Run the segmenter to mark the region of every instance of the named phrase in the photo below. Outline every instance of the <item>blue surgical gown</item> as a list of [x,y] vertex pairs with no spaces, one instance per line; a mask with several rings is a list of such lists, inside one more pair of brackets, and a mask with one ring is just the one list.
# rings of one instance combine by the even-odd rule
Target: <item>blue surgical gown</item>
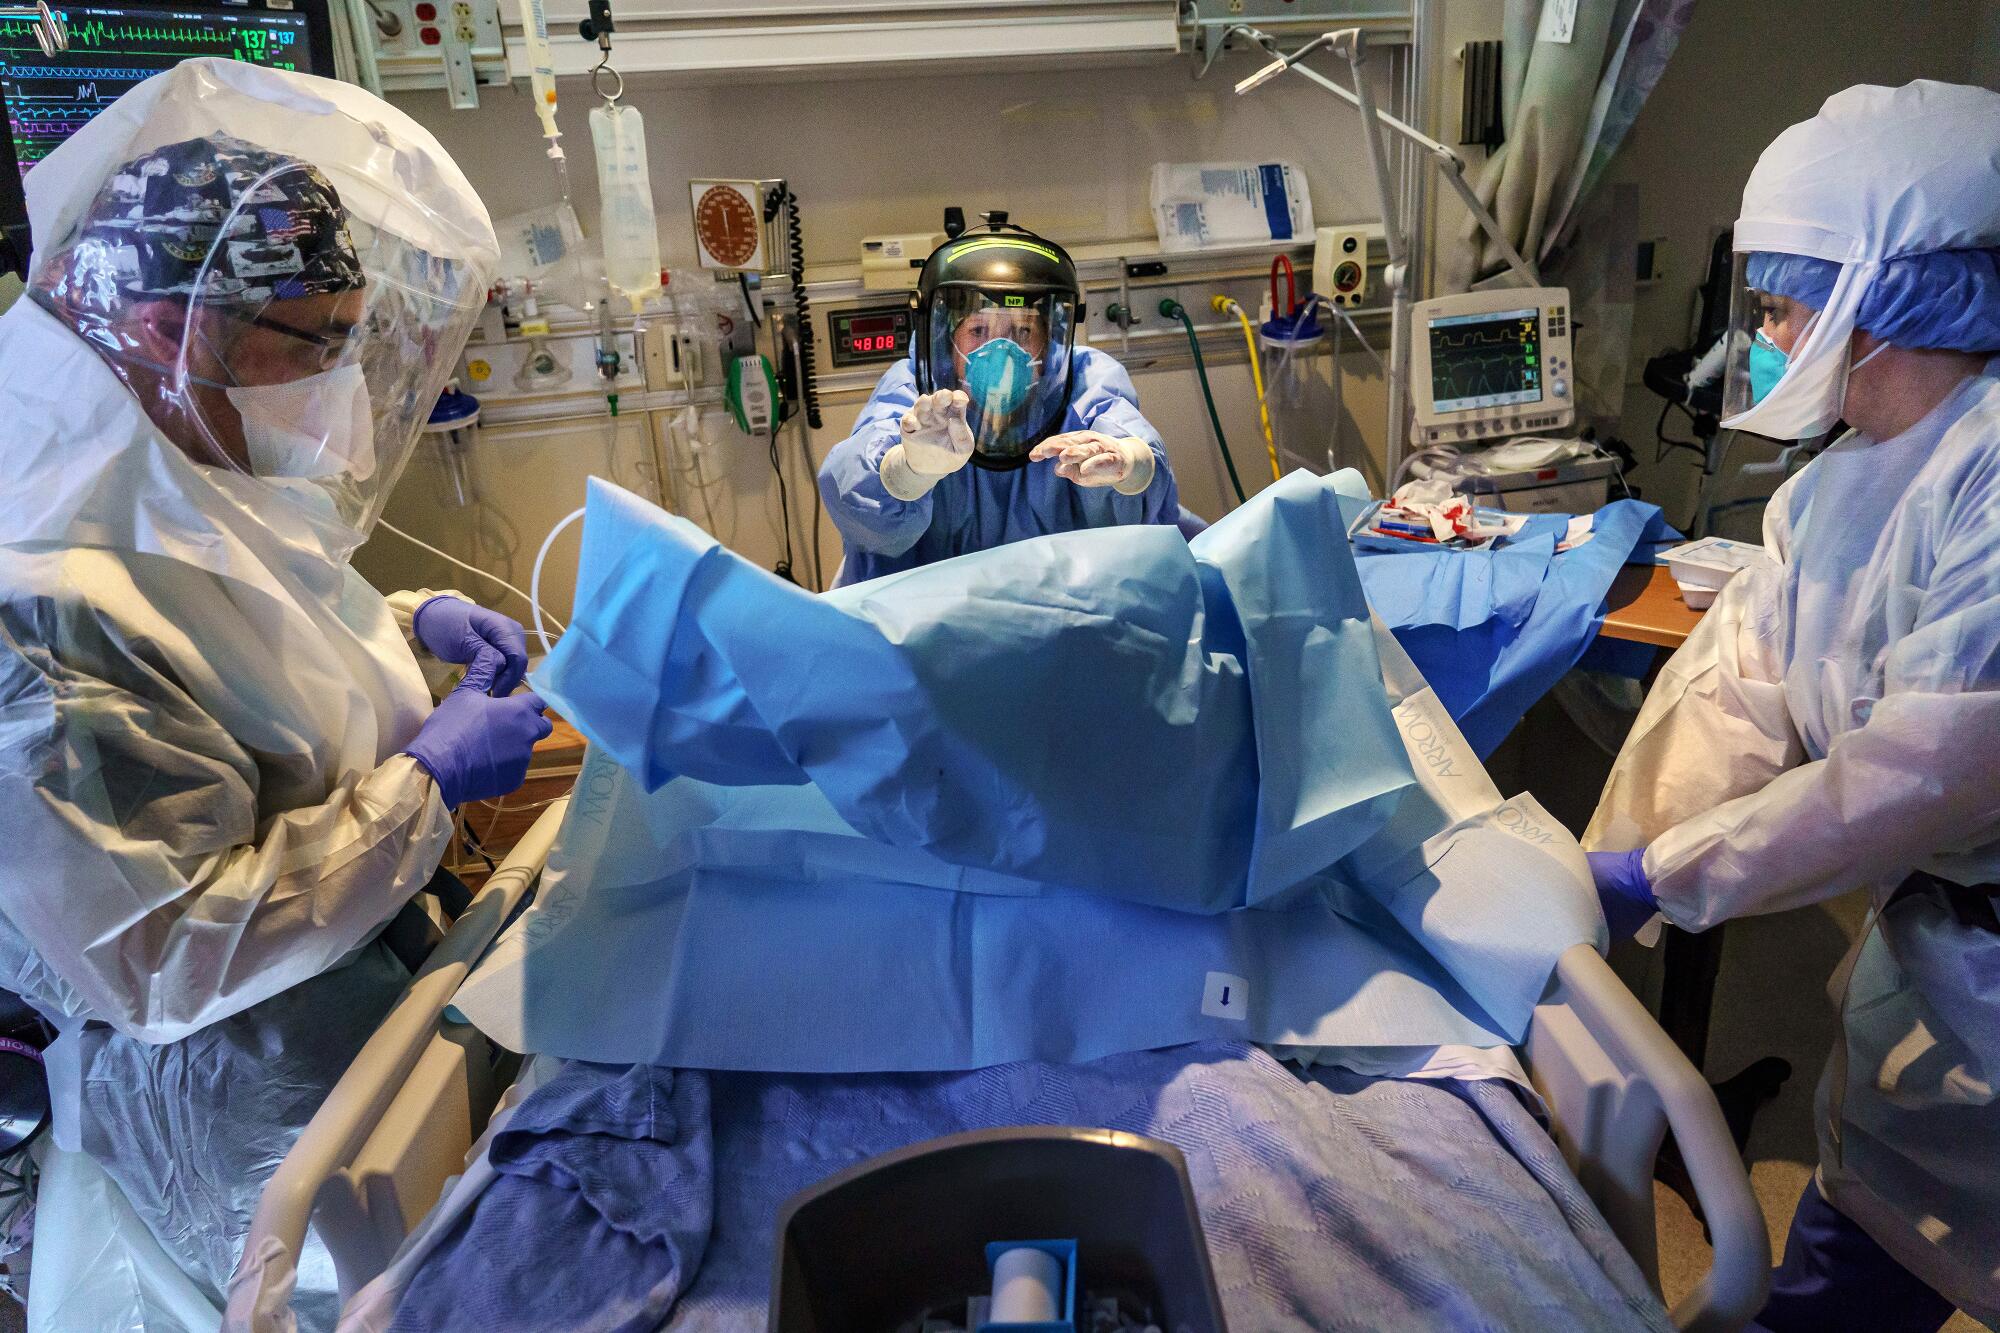
[[1147,442],[1156,457],[1153,481],[1143,493],[1127,496],[1110,487],[1082,487],[1056,476],[1054,462],[1033,463],[1010,471],[992,471],[971,464],[942,479],[928,494],[915,501],[898,500],[884,488],[878,471],[882,457],[900,437],[899,419],[918,397],[912,361],[898,362],[885,373],[859,417],[852,434],[831,450],[817,478],[825,504],[845,543],[845,558],[837,583],[843,585],[921,566],[938,560],[1050,533],[1137,523],[1174,524],[1180,517],[1177,489],[1160,436],[1139,411],[1131,377],[1114,358],[1093,348],[1073,351],[1070,403],[1060,432],[1094,430],[1116,438],[1136,437]]

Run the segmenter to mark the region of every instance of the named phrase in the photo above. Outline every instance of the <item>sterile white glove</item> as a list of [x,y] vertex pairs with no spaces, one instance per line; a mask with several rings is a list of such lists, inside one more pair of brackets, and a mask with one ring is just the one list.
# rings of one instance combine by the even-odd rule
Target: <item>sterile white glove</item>
[[899,499],[912,502],[927,493],[938,481],[966,465],[974,448],[974,436],[966,418],[970,400],[965,391],[949,390],[919,396],[900,420],[901,440],[884,454],[879,470],[886,490]]
[[1122,494],[1135,495],[1147,490],[1153,478],[1155,463],[1153,451],[1146,442],[1135,437],[1114,438],[1096,431],[1084,430],[1054,436],[1035,446],[1029,455],[1031,461],[1057,460],[1056,475],[1084,487],[1112,486]]

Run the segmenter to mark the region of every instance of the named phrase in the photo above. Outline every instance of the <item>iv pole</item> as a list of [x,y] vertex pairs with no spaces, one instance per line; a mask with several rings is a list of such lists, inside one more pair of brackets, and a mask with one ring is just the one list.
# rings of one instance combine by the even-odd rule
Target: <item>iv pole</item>
[[53,57],[69,49],[68,31],[62,18],[51,11],[46,0],[37,0],[35,4],[15,3],[0,3],[0,19],[29,19],[37,41],[45,57]]
[[[1364,124],[1377,123],[1413,142],[1424,151],[1506,259],[1510,269],[1528,287],[1541,287],[1540,275],[1507,238],[1498,223],[1464,179],[1465,161],[1452,149],[1377,107],[1363,69],[1367,56],[1364,33],[1356,27],[1322,34],[1238,82],[1233,91],[1241,96],[1291,70],[1315,82],[1360,111]],[[1387,385],[1388,405],[1387,476],[1396,476],[1407,444],[1409,284],[1407,235],[1394,199],[1386,146],[1379,131],[1367,131],[1366,140],[1382,218],[1388,259],[1383,276],[1391,301],[1391,344]],[[1352,91],[1299,62],[1322,47],[1346,56],[1354,83]],[[1274,44],[1268,35],[1246,27],[1243,31],[1269,50]]]

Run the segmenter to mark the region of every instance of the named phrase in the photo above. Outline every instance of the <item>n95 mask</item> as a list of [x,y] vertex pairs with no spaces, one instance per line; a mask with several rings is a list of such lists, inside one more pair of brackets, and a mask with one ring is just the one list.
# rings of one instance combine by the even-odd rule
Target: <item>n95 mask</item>
[[269,477],[320,478],[344,475],[362,481],[373,474],[376,464],[370,399],[361,366],[351,363],[283,384],[227,387],[226,396],[239,415],[251,469],[254,475]]

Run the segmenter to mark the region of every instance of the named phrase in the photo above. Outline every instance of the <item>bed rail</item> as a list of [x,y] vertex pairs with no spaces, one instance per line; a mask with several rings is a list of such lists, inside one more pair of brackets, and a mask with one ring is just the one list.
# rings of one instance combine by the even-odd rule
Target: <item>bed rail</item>
[[1671,1312],[1676,1327],[1701,1333],[1740,1329],[1762,1308],[1770,1267],[1769,1236],[1741,1158],[1710,1086],[1594,948],[1579,944],[1559,958],[1552,1001],[1536,1009],[1525,1052],[1531,1079],[1551,1108],[1555,1138],[1612,1229],[1658,1289],[1653,1173],[1657,1152],[1668,1129],[1673,1132],[1713,1236],[1714,1258],[1709,1274]]
[[[265,1187],[230,1284],[224,1329],[266,1333],[288,1333],[296,1326],[288,1307],[298,1260],[316,1206],[326,1210],[321,1233],[334,1253],[343,1302],[387,1260],[395,1221],[405,1229],[418,1219],[381,1217],[386,1206],[407,1206],[378,1188],[380,1171],[352,1171],[392,1103],[418,1077],[432,1083],[441,1107],[455,1094],[467,1112],[485,1118],[470,1102],[477,1098],[477,1072],[485,1066],[472,1045],[485,1040],[440,1022],[459,986],[541,874],[568,803],[567,796],[550,805],[506,857],[429,956],[407,990],[329,1094]],[[405,1153],[399,1165],[407,1172],[427,1166],[435,1176],[438,1162],[413,1163]],[[462,1170],[463,1162],[451,1162],[445,1174]]]
[[[444,1018],[451,997],[541,873],[567,803],[546,810],[460,917],[306,1128],[265,1189],[231,1285],[224,1328],[249,1333],[292,1333],[289,1294],[309,1220],[314,1222],[335,1259],[343,1303],[385,1268],[397,1245],[441,1194],[492,1111],[497,1090],[480,1087],[486,1039]],[[1578,944],[1559,960],[1550,1001],[1537,1008],[1523,1052],[1531,1077],[1552,1111],[1554,1137],[1616,1236],[1658,1288],[1652,1173],[1658,1149],[1669,1128],[1675,1135],[1715,1239],[1715,1260],[1704,1280],[1672,1312],[1676,1327],[1710,1333],[1739,1328],[1762,1306],[1770,1262],[1768,1234],[1737,1150],[1708,1084],[1592,947]]]

